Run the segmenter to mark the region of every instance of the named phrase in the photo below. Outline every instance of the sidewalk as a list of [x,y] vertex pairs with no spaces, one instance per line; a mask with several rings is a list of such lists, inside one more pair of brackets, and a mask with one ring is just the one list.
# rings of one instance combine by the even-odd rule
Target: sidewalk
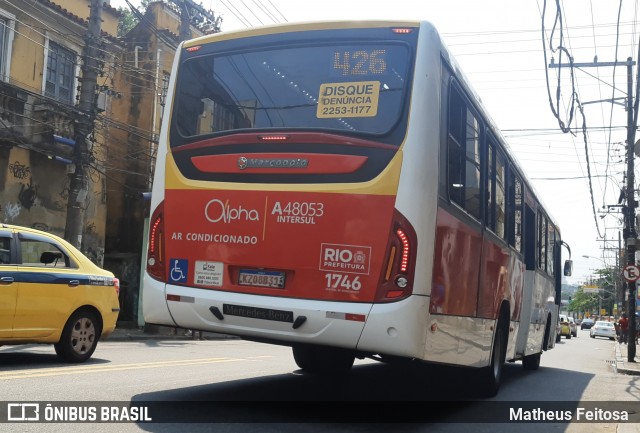
[[192,332],[186,329],[152,325],[147,325],[140,327],[125,323],[125,324],[118,323],[113,333],[103,339],[106,341],[129,341],[158,340],[217,340],[238,339],[238,337],[222,334],[196,331]]
[[636,351],[635,362],[628,362],[628,357],[627,344],[621,344],[615,341],[615,361],[614,366],[616,370],[620,373],[632,375],[640,375],[640,344],[636,345]]

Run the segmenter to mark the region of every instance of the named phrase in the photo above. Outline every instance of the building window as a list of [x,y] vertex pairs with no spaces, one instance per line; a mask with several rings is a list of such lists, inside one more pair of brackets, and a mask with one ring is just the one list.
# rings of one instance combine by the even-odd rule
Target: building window
[[12,42],[14,33],[15,17],[7,12],[0,10],[0,80],[5,81],[9,81],[11,57]]
[[49,42],[46,72],[45,95],[61,102],[72,104],[73,95],[74,73],[76,62],[76,57],[75,53],[53,42]]

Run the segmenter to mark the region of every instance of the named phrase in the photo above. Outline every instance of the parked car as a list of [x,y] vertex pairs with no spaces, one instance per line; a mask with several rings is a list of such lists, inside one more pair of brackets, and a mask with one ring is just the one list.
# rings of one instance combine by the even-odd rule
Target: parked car
[[567,319],[568,320],[571,332],[571,334],[573,337],[577,337],[577,326],[575,322],[574,318],[569,316]]
[[590,337],[594,338],[597,336],[610,338],[611,340],[615,340],[616,336],[616,332],[615,327],[613,322],[603,321],[596,321],[594,325],[590,328]]
[[595,322],[591,319],[590,318],[586,318],[584,319],[583,319],[580,325],[581,330],[587,329],[591,329]]
[[32,343],[44,343],[53,344],[57,355],[63,360],[69,362],[84,362],[92,356],[100,338],[113,332],[119,312],[119,281],[112,273],[97,266],[72,245],[61,238],[43,231],[0,223],[0,345],[12,345]]

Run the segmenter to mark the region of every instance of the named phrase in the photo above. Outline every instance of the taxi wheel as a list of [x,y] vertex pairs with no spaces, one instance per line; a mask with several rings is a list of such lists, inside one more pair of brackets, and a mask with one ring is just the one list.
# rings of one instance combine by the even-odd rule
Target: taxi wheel
[[87,310],[81,310],[74,313],[67,322],[63,331],[59,342],[54,345],[58,357],[67,362],[78,363],[83,362],[90,358],[95,350],[101,334],[101,325],[95,314]]

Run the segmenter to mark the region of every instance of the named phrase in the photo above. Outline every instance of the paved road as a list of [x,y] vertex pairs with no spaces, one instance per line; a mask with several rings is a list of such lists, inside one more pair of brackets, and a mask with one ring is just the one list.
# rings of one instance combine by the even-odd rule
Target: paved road
[[[359,361],[347,378],[319,379],[303,375],[298,371],[288,348],[234,340],[210,340],[196,341],[175,338],[101,342],[92,360],[82,365],[64,365],[57,362],[52,347],[46,346],[0,347],[0,376],[2,400],[19,401],[104,401],[123,402],[180,401],[162,413],[180,420],[212,414],[228,421],[252,420],[256,423],[177,424],[92,424],[91,432],[171,432],[194,431],[237,432],[258,431],[338,431],[361,432],[364,426],[348,424],[325,424],[342,413],[368,416],[404,413],[417,423],[392,425],[394,430],[453,432],[468,430],[456,423],[468,421],[487,400],[477,403],[470,376],[449,369],[409,365],[397,368],[367,360]],[[561,341],[555,349],[544,354],[540,369],[535,372],[524,371],[519,363],[506,365],[503,385],[499,395],[487,401],[503,405],[521,401],[585,402],[628,401],[640,405],[640,377],[616,374],[612,366],[616,343],[603,339],[590,339],[586,330],[576,338]],[[473,432],[551,431],[582,432],[640,432],[637,425],[610,423],[595,424],[473,424]],[[84,424],[19,424],[10,431],[44,431],[65,432],[88,431]],[[312,416],[315,423],[297,423],[301,416]],[[462,403],[441,403],[461,399]]]

